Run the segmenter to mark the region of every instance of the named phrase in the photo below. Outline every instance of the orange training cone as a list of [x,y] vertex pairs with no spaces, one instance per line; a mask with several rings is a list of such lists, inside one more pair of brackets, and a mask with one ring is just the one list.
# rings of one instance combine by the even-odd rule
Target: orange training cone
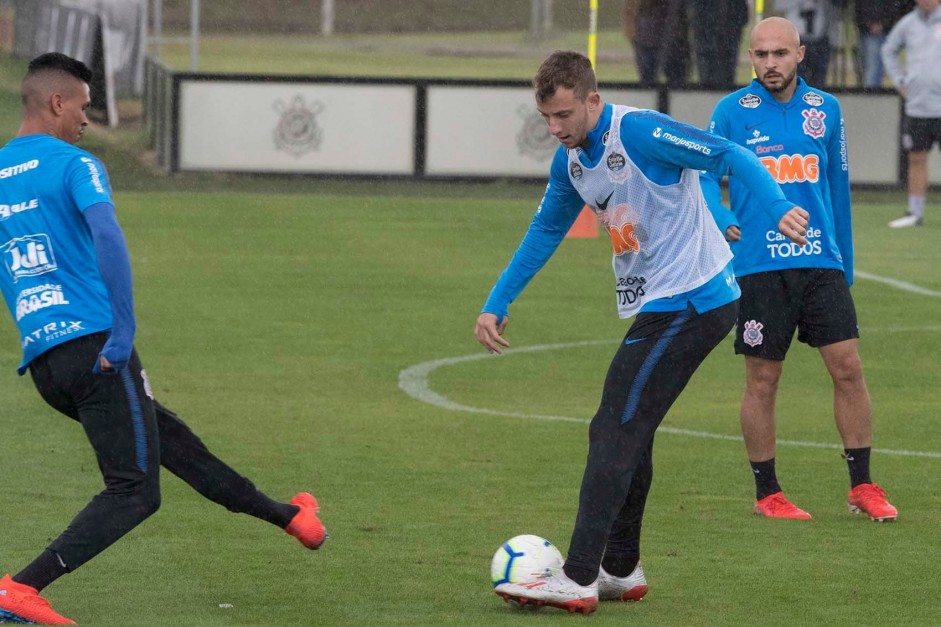
[[598,221],[593,211],[586,205],[576,219],[566,236],[568,238],[596,238],[598,235]]

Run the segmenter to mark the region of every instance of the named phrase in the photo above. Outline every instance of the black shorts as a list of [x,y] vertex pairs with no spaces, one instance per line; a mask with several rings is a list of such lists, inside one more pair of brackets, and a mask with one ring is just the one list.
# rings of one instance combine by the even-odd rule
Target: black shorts
[[735,342],[735,353],[779,361],[784,359],[797,329],[798,340],[816,348],[859,337],[857,314],[843,271],[831,269],[793,269],[746,275],[738,279],[742,291]]
[[906,118],[905,129],[903,136],[903,145],[906,150],[913,152],[926,152],[930,151],[936,141],[941,147],[941,118],[916,118],[910,117]]

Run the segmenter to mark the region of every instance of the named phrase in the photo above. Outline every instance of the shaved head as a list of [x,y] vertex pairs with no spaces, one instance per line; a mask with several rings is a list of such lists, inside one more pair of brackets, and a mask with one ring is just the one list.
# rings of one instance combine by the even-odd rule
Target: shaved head
[[797,68],[804,56],[804,47],[800,45],[800,38],[796,26],[786,19],[779,17],[772,17],[761,21],[751,31],[749,53],[757,79],[779,102],[787,102],[797,89]]
[[751,46],[754,49],[756,39],[761,39],[771,37],[778,38],[793,44],[795,49],[800,46],[800,38],[799,33],[795,25],[787,19],[780,17],[770,17],[761,21],[753,27],[750,38]]

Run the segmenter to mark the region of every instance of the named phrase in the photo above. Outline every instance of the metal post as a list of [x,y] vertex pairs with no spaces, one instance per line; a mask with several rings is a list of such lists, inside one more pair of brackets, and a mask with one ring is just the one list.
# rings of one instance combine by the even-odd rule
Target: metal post
[[322,15],[321,34],[324,36],[330,36],[334,34],[335,16],[335,0],[322,0]]
[[199,59],[199,27],[200,5],[200,0],[191,0],[190,40],[191,46],[191,71],[195,72],[198,71]]
[[530,40],[537,41],[540,39],[540,33],[542,6],[542,0],[531,0]]
[[543,12],[542,35],[544,38],[549,36],[552,30],[553,24],[553,4],[552,0],[543,0]]
[[154,25],[153,36],[155,44],[155,56],[158,61],[161,60],[162,52],[163,35],[162,30],[162,0],[154,0]]

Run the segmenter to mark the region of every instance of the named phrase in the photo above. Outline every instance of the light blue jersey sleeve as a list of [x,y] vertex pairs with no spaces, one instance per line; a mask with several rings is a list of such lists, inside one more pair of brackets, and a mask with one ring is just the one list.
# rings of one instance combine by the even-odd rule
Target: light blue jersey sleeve
[[828,166],[827,179],[830,185],[830,196],[834,227],[834,237],[842,259],[844,274],[848,284],[852,285],[854,277],[854,248],[852,232],[852,218],[850,185],[845,127],[841,109],[837,103],[839,115],[839,126],[836,132],[832,133],[827,146],[828,156]]
[[[732,226],[741,227],[733,211],[723,204],[720,182],[722,178],[710,172],[703,172],[700,179],[703,193],[707,206],[722,234],[726,237],[728,228]],[[717,110],[715,111],[709,127],[715,129],[714,134],[725,138],[729,137],[727,116],[716,116]]]
[[112,192],[106,168],[94,157],[82,151],[83,154],[76,158],[66,172],[67,186],[78,209],[83,212],[90,206],[100,203],[107,203],[113,205]]
[[[648,158],[663,165],[678,165],[685,168],[703,171],[719,180],[724,176],[733,176],[746,186],[756,200],[778,221],[795,205],[786,199],[781,189],[755,155],[737,144],[717,135],[677,121],[661,113],[650,111],[644,111],[624,117],[628,125],[621,124],[625,142]],[[712,203],[721,198],[721,193],[714,187],[710,192]],[[724,231],[723,225],[717,220],[720,230]],[[734,218],[725,217],[723,223]]]
[[561,147],[556,152],[550,171],[550,178],[543,198],[521,243],[491,291],[481,313],[492,313],[500,320],[507,315],[509,306],[519,295],[529,282],[551,257],[571,227],[585,203],[572,185],[568,177],[567,152]]

